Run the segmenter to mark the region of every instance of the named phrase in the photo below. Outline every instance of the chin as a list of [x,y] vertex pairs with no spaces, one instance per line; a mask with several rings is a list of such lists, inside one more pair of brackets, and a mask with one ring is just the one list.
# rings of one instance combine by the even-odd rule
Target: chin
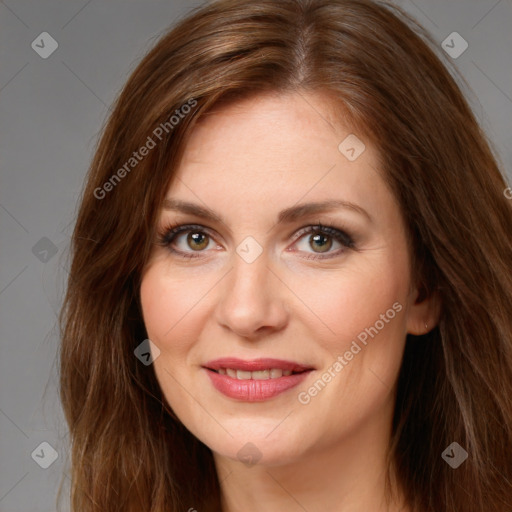
[[226,433],[212,438],[211,432],[205,433],[197,432],[196,436],[213,451],[216,456],[223,458],[227,458],[238,461],[247,466],[261,465],[266,466],[276,466],[290,464],[295,462],[304,455],[307,441],[304,435],[297,432],[292,433],[287,429],[279,430],[279,421],[269,420],[258,422],[251,420],[244,421],[238,420],[229,424],[224,423],[229,431],[233,433],[233,438]]

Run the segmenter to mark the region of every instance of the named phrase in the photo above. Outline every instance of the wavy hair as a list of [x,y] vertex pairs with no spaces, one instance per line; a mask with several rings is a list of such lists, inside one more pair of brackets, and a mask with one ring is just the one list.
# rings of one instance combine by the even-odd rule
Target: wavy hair
[[[426,336],[408,336],[399,379],[389,459],[413,512],[510,512],[512,506],[512,202],[504,196],[506,184],[495,154],[454,77],[455,70],[443,63],[432,37],[396,5],[368,0],[216,0],[193,11],[162,36],[134,70],[117,99],[102,133],[82,191],[70,249],[70,275],[60,317],[60,392],[71,441],[71,512],[183,512],[193,505],[200,511],[220,511],[220,487],[210,449],[188,432],[163,398],[152,366],[144,366],[134,355],[134,349],[147,337],[139,297],[141,278],[152,247],[159,210],[194,125],[215,106],[265,92],[289,93],[316,92],[328,94],[347,124],[372,141],[379,151],[382,173],[398,200],[407,229],[415,278],[425,297],[437,292],[443,305],[439,325]],[[455,440],[470,454],[467,460],[454,471],[440,455]],[[144,157],[131,162],[134,152],[147,143],[150,136],[156,143]]]

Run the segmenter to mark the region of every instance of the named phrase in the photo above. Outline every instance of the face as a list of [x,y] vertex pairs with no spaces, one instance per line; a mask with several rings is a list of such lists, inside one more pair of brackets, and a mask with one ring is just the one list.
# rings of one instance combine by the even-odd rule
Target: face
[[[417,292],[411,282],[410,261],[402,217],[397,202],[379,174],[377,149],[367,140],[344,139],[354,132],[339,119],[327,123],[332,107],[325,97],[313,94],[260,96],[223,108],[202,120],[192,133],[184,157],[167,193],[158,226],[165,239],[156,245],[144,273],[140,290],[143,316],[149,339],[155,344],[154,371],[167,401],[185,426],[218,456],[234,459],[258,458],[261,464],[291,463],[308,454],[342,445],[356,432],[390,421],[396,382],[407,332],[420,333],[425,321],[425,305],[415,303]],[[168,226],[179,228],[169,233]]]

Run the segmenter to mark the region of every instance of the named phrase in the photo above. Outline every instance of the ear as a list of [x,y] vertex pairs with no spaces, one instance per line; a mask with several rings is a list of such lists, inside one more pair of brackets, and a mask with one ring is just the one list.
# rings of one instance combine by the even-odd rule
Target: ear
[[416,289],[412,293],[407,322],[407,333],[415,335],[423,335],[431,331],[438,324],[441,310],[441,299],[439,294],[436,290],[427,295],[423,289]]

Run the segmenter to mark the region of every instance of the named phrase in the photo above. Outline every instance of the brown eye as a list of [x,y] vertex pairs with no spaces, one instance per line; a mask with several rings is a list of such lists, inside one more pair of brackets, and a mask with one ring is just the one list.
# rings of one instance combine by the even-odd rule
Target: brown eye
[[317,234],[310,236],[309,243],[310,247],[317,252],[326,252],[330,250],[333,244],[332,239],[329,235],[326,235],[321,233],[317,233]]
[[168,249],[172,253],[189,258],[203,256],[199,253],[206,252],[210,245],[215,246],[213,237],[208,234],[202,226],[198,225],[180,225],[169,227],[159,234],[157,243]]
[[347,251],[355,248],[355,243],[351,236],[344,231],[335,227],[319,224],[306,227],[299,231],[297,240],[294,244],[300,253],[304,253],[306,259],[322,259],[339,257]]
[[190,248],[194,250],[201,250],[207,247],[209,243],[209,237],[207,234],[200,232],[196,232],[190,231],[187,236],[187,243]]

